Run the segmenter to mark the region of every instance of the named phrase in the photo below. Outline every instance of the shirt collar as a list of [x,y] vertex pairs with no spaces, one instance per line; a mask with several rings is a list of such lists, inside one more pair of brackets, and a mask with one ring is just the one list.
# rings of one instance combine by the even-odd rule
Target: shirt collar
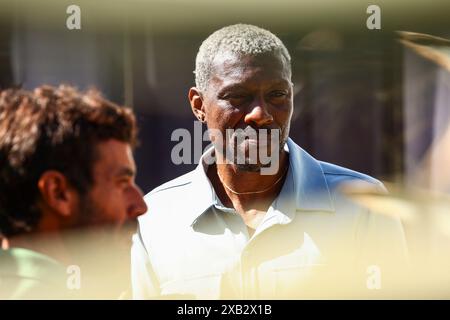
[[287,145],[289,149],[289,153],[290,169],[292,169],[292,173],[294,186],[294,192],[296,199],[297,210],[312,211],[322,211],[333,212],[335,211],[333,202],[326,178],[320,163],[289,138],[288,137]]
[[[289,138],[285,147],[289,154],[289,160],[290,166],[288,172],[288,177],[285,181],[277,201],[281,205],[280,208],[286,207],[280,203],[286,201],[289,194],[293,193],[295,199],[294,204],[295,210],[306,211],[319,211],[334,212],[335,210],[329,188],[323,171],[319,162],[310,155]],[[206,173],[208,168],[213,151],[213,147],[211,147],[201,156],[199,164],[193,173],[192,185],[195,199],[191,200],[191,225],[194,225],[197,221],[208,209],[217,204],[217,198],[213,187]],[[285,213],[292,218],[290,212]]]
[[201,157],[197,166],[193,173],[192,183],[193,195],[196,198],[190,201],[191,210],[190,215],[190,219],[191,225],[195,224],[199,218],[201,216],[210,208],[216,203],[216,195],[213,187],[207,175],[207,170],[209,165],[206,163],[211,163],[210,160],[213,155],[214,148],[212,146],[205,151],[205,153]]

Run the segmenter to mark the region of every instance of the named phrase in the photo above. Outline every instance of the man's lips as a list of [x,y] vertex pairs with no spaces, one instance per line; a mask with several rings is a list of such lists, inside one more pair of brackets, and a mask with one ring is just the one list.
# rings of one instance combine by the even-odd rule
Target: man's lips
[[273,144],[271,143],[276,141],[271,141],[272,135],[275,131],[281,130],[277,128],[258,128],[256,129],[249,126],[245,128],[241,128],[236,130],[243,130],[239,131],[233,133],[230,137],[230,141],[238,142],[242,146],[265,148]]

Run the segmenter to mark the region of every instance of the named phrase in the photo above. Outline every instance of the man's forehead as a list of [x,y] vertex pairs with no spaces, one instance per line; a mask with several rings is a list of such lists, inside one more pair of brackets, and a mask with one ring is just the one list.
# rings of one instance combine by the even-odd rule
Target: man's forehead
[[256,55],[241,55],[228,52],[218,54],[214,60],[211,72],[211,81],[219,83],[222,85],[230,85],[244,83],[247,81],[255,80],[255,77],[262,77],[269,78],[271,82],[290,83],[291,73],[287,63],[281,53],[273,52]]
[[216,54],[212,63],[212,68],[218,70],[223,68],[253,66],[270,65],[275,68],[282,69],[288,68],[288,64],[286,60],[280,52],[276,51],[257,54],[244,54],[236,53],[229,51],[223,51]]
[[108,140],[97,143],[97,157],[96,166],[107,168],[107,170],[112,170],[116,167],[121,167],[126,166],[131,169],[135,170],[135,165],[132,153],[132,149],[129,143],[128,143],[113,139]]

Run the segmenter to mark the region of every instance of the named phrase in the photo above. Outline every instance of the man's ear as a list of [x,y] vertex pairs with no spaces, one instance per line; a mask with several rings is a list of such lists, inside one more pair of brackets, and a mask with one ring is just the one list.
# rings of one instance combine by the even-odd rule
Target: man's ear
[[192,87],[189,91],[188,96],[190,103],[192,111],[199,121],[204,122],[205,122],[206,117],[203,100],[201,93],[196,87]]
[[77,199],[75,190],[71,187],[67,178],[61,172],[53,170],[48,170],[42,174],[38,181],[38,189],[40,193],[42,204],[53,212],[62,217],[68,218],[72,218]]

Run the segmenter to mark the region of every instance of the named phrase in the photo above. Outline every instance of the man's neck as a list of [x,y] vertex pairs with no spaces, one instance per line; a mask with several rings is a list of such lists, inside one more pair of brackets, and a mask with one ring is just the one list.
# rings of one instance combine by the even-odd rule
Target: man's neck
[[231,165],[213,165],[208,168],[207,174],[214,188],[217,195],[225,206],[232,207],[239,213],[248,227],[254,229],[261,223],[264,216],[273,201],[279,194],[283,186],[289,164],[287,153],[283,153],[280,157],[279,167],[275,175],[262,175],[258,172],[251,172],[239,170]]

